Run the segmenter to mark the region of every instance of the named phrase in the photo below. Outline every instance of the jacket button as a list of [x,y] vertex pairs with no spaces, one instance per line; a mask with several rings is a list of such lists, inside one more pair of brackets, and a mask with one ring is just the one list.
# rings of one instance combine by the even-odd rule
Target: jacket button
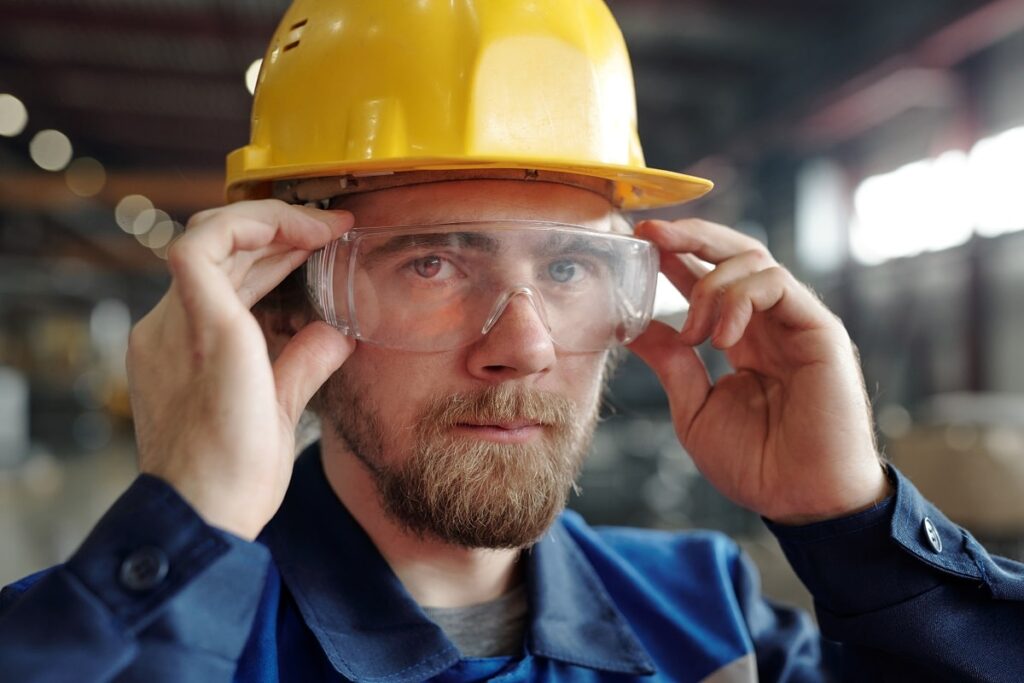
[[928,517],[925,517],[923,523],[924,531],[929,544],[934,552],[938,553],[942,553],[942,542],[936,527]]
[[151,590],[162,582],[167,575],[169,568],[169,562],[165,553],[159,548],[149,546],[138,549],[125,558],[120,567],[119,580],[122,585],[129,590],[138,592]]

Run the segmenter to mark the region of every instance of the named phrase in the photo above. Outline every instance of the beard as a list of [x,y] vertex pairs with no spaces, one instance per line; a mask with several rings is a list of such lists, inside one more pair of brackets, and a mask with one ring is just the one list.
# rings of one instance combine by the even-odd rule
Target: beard
[[[414,441],[404,458],[385,459],[387,432],[377,410],[344,371],[338,372],[325,385],[318,399],[320,416],[371,473],[384,511],[404,529],[421,538],[428,536],[465,548],[523,548],[537,541],[564,508],[582,467],[598,418],[598,402],[581,410],[572,400],[557,394],[503,384],[472,391],[435,398],[422,409],[411,432]],[[459,434],[459,424],[494,424],[525,419],[543,426],[541,435],[526,443],[499,443]]]

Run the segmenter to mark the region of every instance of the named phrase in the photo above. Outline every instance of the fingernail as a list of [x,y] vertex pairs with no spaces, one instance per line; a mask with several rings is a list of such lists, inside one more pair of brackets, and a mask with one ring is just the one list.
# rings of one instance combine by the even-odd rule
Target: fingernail
[[724,321],[719,321],[714,330],[711,337],[712,344],[716,348],[723,349]]
[[326,210],[326,213],[329,217],[331,222],[335,224],[350,225],[354,220],[353,215],[349,211],[338,209],[333,209],[331,210]]
[[645,219],[640,221],[635,224],[635,231],[640,231],[645,232],[651,229],[655,222],[651,219]]

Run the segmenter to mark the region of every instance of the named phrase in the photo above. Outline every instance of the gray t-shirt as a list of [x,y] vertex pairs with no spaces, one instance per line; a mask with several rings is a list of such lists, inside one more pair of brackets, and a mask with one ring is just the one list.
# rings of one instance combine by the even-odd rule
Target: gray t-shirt
[[464,657],[485,657],[512,656],[520,654],[527,622],[528,600],[524,583],[493,601],[465,607],[451,608],[423,607],[427,616],[440,626],[448,637],[458,648]]

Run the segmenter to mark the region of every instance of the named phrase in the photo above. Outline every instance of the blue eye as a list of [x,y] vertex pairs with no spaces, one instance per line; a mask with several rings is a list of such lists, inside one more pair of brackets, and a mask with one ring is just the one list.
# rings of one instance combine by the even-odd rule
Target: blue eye
[[552,280],[558,283],[563,284],[578,281],[584,274],[582,266],[576,261],[568,259],[562,259],[552,262],[548,267],[548,272]]

